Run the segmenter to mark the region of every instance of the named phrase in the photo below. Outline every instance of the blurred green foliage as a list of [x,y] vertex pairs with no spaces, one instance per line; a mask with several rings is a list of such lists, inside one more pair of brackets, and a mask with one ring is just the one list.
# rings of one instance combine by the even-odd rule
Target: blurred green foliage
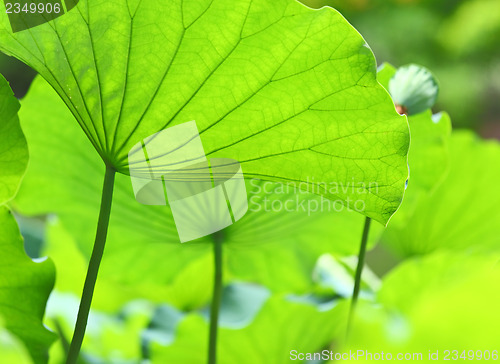
[[480,131],[483,136],[500,138],[500,46],[500,2],[496,0],[472,0],[468,1],[436,0],[301,0],[306,4],[314,8],[325,6],[332,6],[342,13],[353,26],[361,33],[376,55],[378,63],[389,62],[398,67],[408,63],[416,63],[427,67],[435,74],[441,85],[441,90],[435,110],[449,110],[455,127],[469,127]]

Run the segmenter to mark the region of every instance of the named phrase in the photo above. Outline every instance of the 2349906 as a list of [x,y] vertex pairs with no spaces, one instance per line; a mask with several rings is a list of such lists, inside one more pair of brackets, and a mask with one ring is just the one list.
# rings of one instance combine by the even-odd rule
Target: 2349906
[[34,3],[26,4],[28,3],[23,4],[19,3],[5,3],[6,9],[6,14],[18,14],[22,13],[29,14],[27,13],[36,14],[41,14],[43,13],[50,14],[54,13],[57,14],[61,13],[62,9],[60,3],[53,3],[55,4],[50,3]]
[[486,350],[465,350],[461,351],[455,350],[444,350],[444,355],[443,360],[498,360],[498,350],[492,350],[494,351]]

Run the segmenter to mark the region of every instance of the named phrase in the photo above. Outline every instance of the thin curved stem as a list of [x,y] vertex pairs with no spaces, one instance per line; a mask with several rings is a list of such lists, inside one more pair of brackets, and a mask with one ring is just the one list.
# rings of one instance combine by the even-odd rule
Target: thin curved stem
[[211,305],[210,318],[209,338],[208,359],[208,364],[216,364],[217,348],[217,341],[218,321],[222,295],[222,271],[223,267],[222,256],[222,243],[223,239],[221,233],[219,232],[213,234],[214,240],[214,275],[213,296]]
[[76,324],[72,340],[69,349],[66,364],[76,364],[85,333],[95,285],[101,260],[103,255],[107,234],[111,209],[115,176],[116,170],[107,166],[103,185],[101,203],[95,241],[85,281],[77,318]]
[[365,260],[367,244],[370,227],[371,219],[368,217],[366,217],[363,230],[358,258],[357,268],[356,269],[354,287],[350,307],[348,319],[347,332],[347,337],[350,330],[355,309],[359,295],[360,288],[361,284],[361,278]]

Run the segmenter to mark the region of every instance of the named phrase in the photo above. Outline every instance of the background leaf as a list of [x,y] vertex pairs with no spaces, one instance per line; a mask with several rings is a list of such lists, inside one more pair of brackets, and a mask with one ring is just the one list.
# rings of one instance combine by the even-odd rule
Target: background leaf
[[[35,263],[26,254],[23,247],[23,240],[19,232],[16,221],[10,212],[3,204],[11,199],[17,191],[21,179],[25,172],[28,160],[28,151],[26,141],[20,126],[18,117],[19,103],[15,97],[6,80],[0,74],[0,252],[0,360],[4,362],[12,362],[25,363],[29,362],[25,354],[27,350],[36,364],[47,362],[47,356],[48,348],[55,338],[53,334],[43,327],[42,322],[46,302],[53,285],[55,273],[53,264],[49,261]],[[10,349],[5,349],[8,343]],[[13,338],[10,333],[18,338]]]
[[[410,174],[404,200],[382,236],[382,241],[389,244],[394,250],[394,246],[403,247],[407,243],[405,239],[397,235],[397,230],[406,228],[418,204],[436,190],[446,177],[449,171],[449,149],[448,145],[451,133],[451,121],[448,114],[443,112],[435,114],[429,109],[415,115],[408,115],[411,137],[411,144],[408,156]],[[392,65],[385,63],[379,67],[378,74],[379,82],[387,89],[391,80],[395,75],[397,70]],[[396,252],[400,253],[396,247]]]
[[351,349],[373,352],[392,352],[395,359],[396,353],[422,353],[424,361],[428,358],[428,352],[440,351],[439,360],[444,361],[444,350],[457,350],[460,356],[465,349],[468,358],[468,351],[489,350],[490,354],[497,349],[497,328],[500,322],[500,313],[495,309],[499,299],[499,291],[491,288],[496,285],[500,277],[499,255],[471,254],[460,252],[442,251],[423,257],[410,258],[391,272],[384,280],[376,305],[364,304],[360,305],[352,336]]
[[[295,349],[299,352],[314,352],[329,344],[329,339],[345,332],[346,302],[335,302],[333,309],[331,306],[322,310],[316,304],[294,302],[282,296],[274,296],[267,301],[252,323],[246,327],[238,330],[223,328],[219,328],[219,335],[218,362],[222,364],[231,363],[288,363],[290,359],[290,352]],[[166,362],[187,363],[200,363],[204,361],[207,349],[206,333],[208,329],[207,321],[201,315],[193,313],[185,317],[178,325],[174,342],[170,345],[153,344],[152,349],[153,364]]]
[[55,335],[46,329],[42,323],[46,302],[54,284],[55,272],[53,263],[49,260],[34,262],[25,254],[23,247],[23,241],[14,218],[10,212],[4,207],[0,207],[0,246],[1,250],[0,265],[0,315],[3,319],[4,326],[24,343],[35,363],[46,363],[48,359],[48,348],[55,339]]
[[449,145],[450,164],[449,172],[440,185],[418,203],[412,216],[402,226],[391,226],[386,232],[383,239],[392,249],[404,256],[409,256],[417,254],[427,254],[440,249],[447,249],[477,251],[496,251],[500,245],[500,237],[497,230],[500,214],[498,207],[500,203],[500,196],[492,183],[500,178],[500,171],[494,167],[500,163],[500,149],[498,143],[494,141],[482,141],[473,133],[465,131],[453,132]]
[[28,151],[25,138],[19,124],[19,120],[16,113],[19,109],[19,101],[14,97],[13,93],[4,77],[0,74],[0,205],[11,199],[17,191],[19,184],[27,166],[28,158]]

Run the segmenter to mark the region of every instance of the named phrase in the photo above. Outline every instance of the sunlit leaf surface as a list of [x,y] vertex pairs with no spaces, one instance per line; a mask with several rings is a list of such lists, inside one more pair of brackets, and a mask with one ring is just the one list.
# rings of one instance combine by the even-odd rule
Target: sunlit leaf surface
[[[21,59],[40,73],[61,96],[104,161],[123,173],[128,173],[127,155],[132,146],[150,135],[170,126],[196,120],[207,156],[233,158],[240,162],[246,177],[304,183],[305,188],[325,196],[346,201],[356,198],[367,202],[363,213],[385,224],[400,204],[407,175],[408,128],[405,119],[395,112],[391,99],[376,81],[375,59],[363,39],[339,13],[330,8],[312,10],[292,0],[244,0],[236,3],[228,0],[114,1],[82,0],[70,13],[30,30],[12,34],[7,16],[3,13],[0,28],[0,49]],[[362,194],[345,191],[330,192],[322,183],[334,182],[344,185],[357,182],[365,187]]]

